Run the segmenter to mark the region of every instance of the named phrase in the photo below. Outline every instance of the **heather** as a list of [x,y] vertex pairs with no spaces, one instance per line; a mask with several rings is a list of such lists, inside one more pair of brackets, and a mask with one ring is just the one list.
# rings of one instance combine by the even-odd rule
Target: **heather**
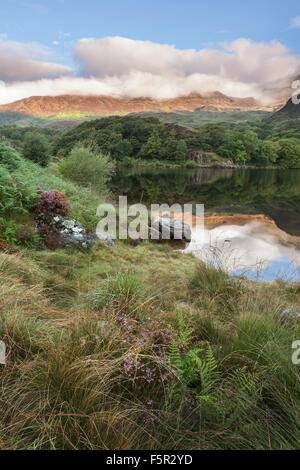
[[299,370],[291,363],[291,341],[299,337],[299,324],[281,324],[278,314],[285,305],[299,302],[299,293],[279,282],[266,288],[254,283],[235,285],[225,291],[223,285],[231,281],[221,272],[213,283],[220,287],[215,292],[212,288],[211,273],[194,258],[174,252],[171,248],[145,244],[133,249],[121,243],[115,249],[99,243],[87,254],[71,248],[55,252],[24,250],[18,255],[0,254],[1,335],[6,341],[8,353],[8,366],[1,366],[1,429],[0,448],[5,449],[239,449],[296,449],[299,445]]
[[25,227],[29,234],[28,241],[29,244],[35,243],[31,228],[36,212],[36,207],[39,201],[40,197],[38,193],[38,188],[45,192],[49,192],[49,196],[56,191],[64,194],[72,207],[72,216],[78,220],[89,230],[94,230],[98,220],[96,216],[96,210],[99,204],[105,199],[107,191],[104,185],[101,191],[93,191],[64,178],[60,175],[55,163],[53,163],[46,168],[43,168],[39,165],[24,159],[22,156],[13,150],[18,155],[14,167],[7,163],[4,165],[0,160],[0,217],[1,239],[8,242],[18,243],[18,231],[22,232],[20,244],[24,244],[24,238],[23,236]]

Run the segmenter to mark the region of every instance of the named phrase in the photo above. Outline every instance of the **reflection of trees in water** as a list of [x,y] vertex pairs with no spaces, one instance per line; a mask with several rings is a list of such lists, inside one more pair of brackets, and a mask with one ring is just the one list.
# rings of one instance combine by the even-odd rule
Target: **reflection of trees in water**
[[198,168],[194,170],[187,170],[183,169],[175,170],[166,169],[148,170],[123,169],[114,178],[112,182],[112,188],[115,194],[120,194],[128,195],[129,202],[138,202],[142,199],[144,203],[204,203],[207,210],[216,210],[233,213],[238,212],[250,212],[263,213],[273,218],[279,227],[291,234],[300,235],[300,170],[238,170],[226,169],[222,170],[209,168],[205,169]]
[[221,179],[231,179],[234,170],[228,169],[221,170],[210,168],[199,168],[190,174],[185,175],[188,181],[188,184],[206,184],[210,183],[211,184]]

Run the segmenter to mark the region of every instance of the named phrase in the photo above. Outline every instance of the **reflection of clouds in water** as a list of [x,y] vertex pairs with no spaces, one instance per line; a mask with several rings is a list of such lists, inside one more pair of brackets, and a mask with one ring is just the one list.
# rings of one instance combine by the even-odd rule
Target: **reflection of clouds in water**
[[211,264],[218,265],[228,272],[233,273],[243,274],[253,278],[255,274],[257,278],[268,280],[273,280],[280,277],[293,280],[300,278],[300,251],[293,246],[284,246],[280,241],[275,229],[272,230],[264,224],[259,222],[252,222],[243,226],[222,226],[209,230],[194,232],[192,241],[185,251],[187,253],[192,253],[197,257],[206,262]]

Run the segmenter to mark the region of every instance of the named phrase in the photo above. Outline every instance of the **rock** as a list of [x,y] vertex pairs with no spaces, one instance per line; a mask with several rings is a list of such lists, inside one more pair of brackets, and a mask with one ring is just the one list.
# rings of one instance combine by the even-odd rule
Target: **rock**
[[150,235],[151,240],[183,240],[189,242],[191,241],[191,229],[189,225],[179,220],[172,218],[168,215],[161,216],[163,217],[158,216],[154,217],[151,222]]
[[135,238],[130,238],[129,241],[130,246],[135,247],[139,246],[144,240],[140,238],[134,239]]
[[247,280],[239,278],[239,277],[234,276],[230,276],[226,281],[225,283],[230,286],[238,287],[243,288],[248,288],[249,286]]
[[191,307],[189,303],[182,301],[177,303],[177,308],[181,310],[187,310],[191,309]]
[[300,307],[294,306],[290,306],[280,312],[279,312],[278,316],[280,320],[282,323],[295,322],[300,322]]
[[58,215],[51,218],[39,217],[36,221],[36,232],[45,237],[45,243],[48,248],[52,250],[59,248],[63,248],[68,245],[75,245],[87,249],[91,247],[97,239],[97,235],[94,233],[87,233],[81,223],[73,219],[70,220]]
[[150,240],[154,240],[155,242],[155,240],[160,241],[161,239],[161,234],[159,230],[160,229],[157,229],[151,226],[149,230],[149,232]]
[[114,246],[116,245],[115,243],[108,235],[99,233],[98,232],[95,234],[98,239],[105,242],[110,246]]
[[89,236],[86,232],[79,234],[75,232],[67,232],[63,231],[59,233],[58,243],[56,248],[63,248],[68,245],[75,245],[80,246],[85,249],[91,248],[95,242],[96,238],[94,234],[89,234]]

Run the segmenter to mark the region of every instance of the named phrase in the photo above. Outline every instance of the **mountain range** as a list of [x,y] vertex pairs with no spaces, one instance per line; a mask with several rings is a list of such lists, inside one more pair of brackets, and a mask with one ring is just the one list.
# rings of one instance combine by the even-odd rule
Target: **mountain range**
[[87,96],[71,95],[49,96],[35,96],[17,101],[12,103],[0,106],[0,113],[18,113],[22,115],[28,115],[40,117],[48,116],[59,113],[77,112],[90,113],[97,115],[122,114],[141,112],[149,112],[162,111],[166,112],[183,111],[231,111],[235,110],[252,111],[264,110],[265,111],[272,111],[285,101],[278,102],[273,105],[264,106],[259,103],[253,98],[236,98],[225,95],[219,92],[204,95],[194,94],[171,99],[155,100],[148,98],[137,98],[133,99],[108,96]]

